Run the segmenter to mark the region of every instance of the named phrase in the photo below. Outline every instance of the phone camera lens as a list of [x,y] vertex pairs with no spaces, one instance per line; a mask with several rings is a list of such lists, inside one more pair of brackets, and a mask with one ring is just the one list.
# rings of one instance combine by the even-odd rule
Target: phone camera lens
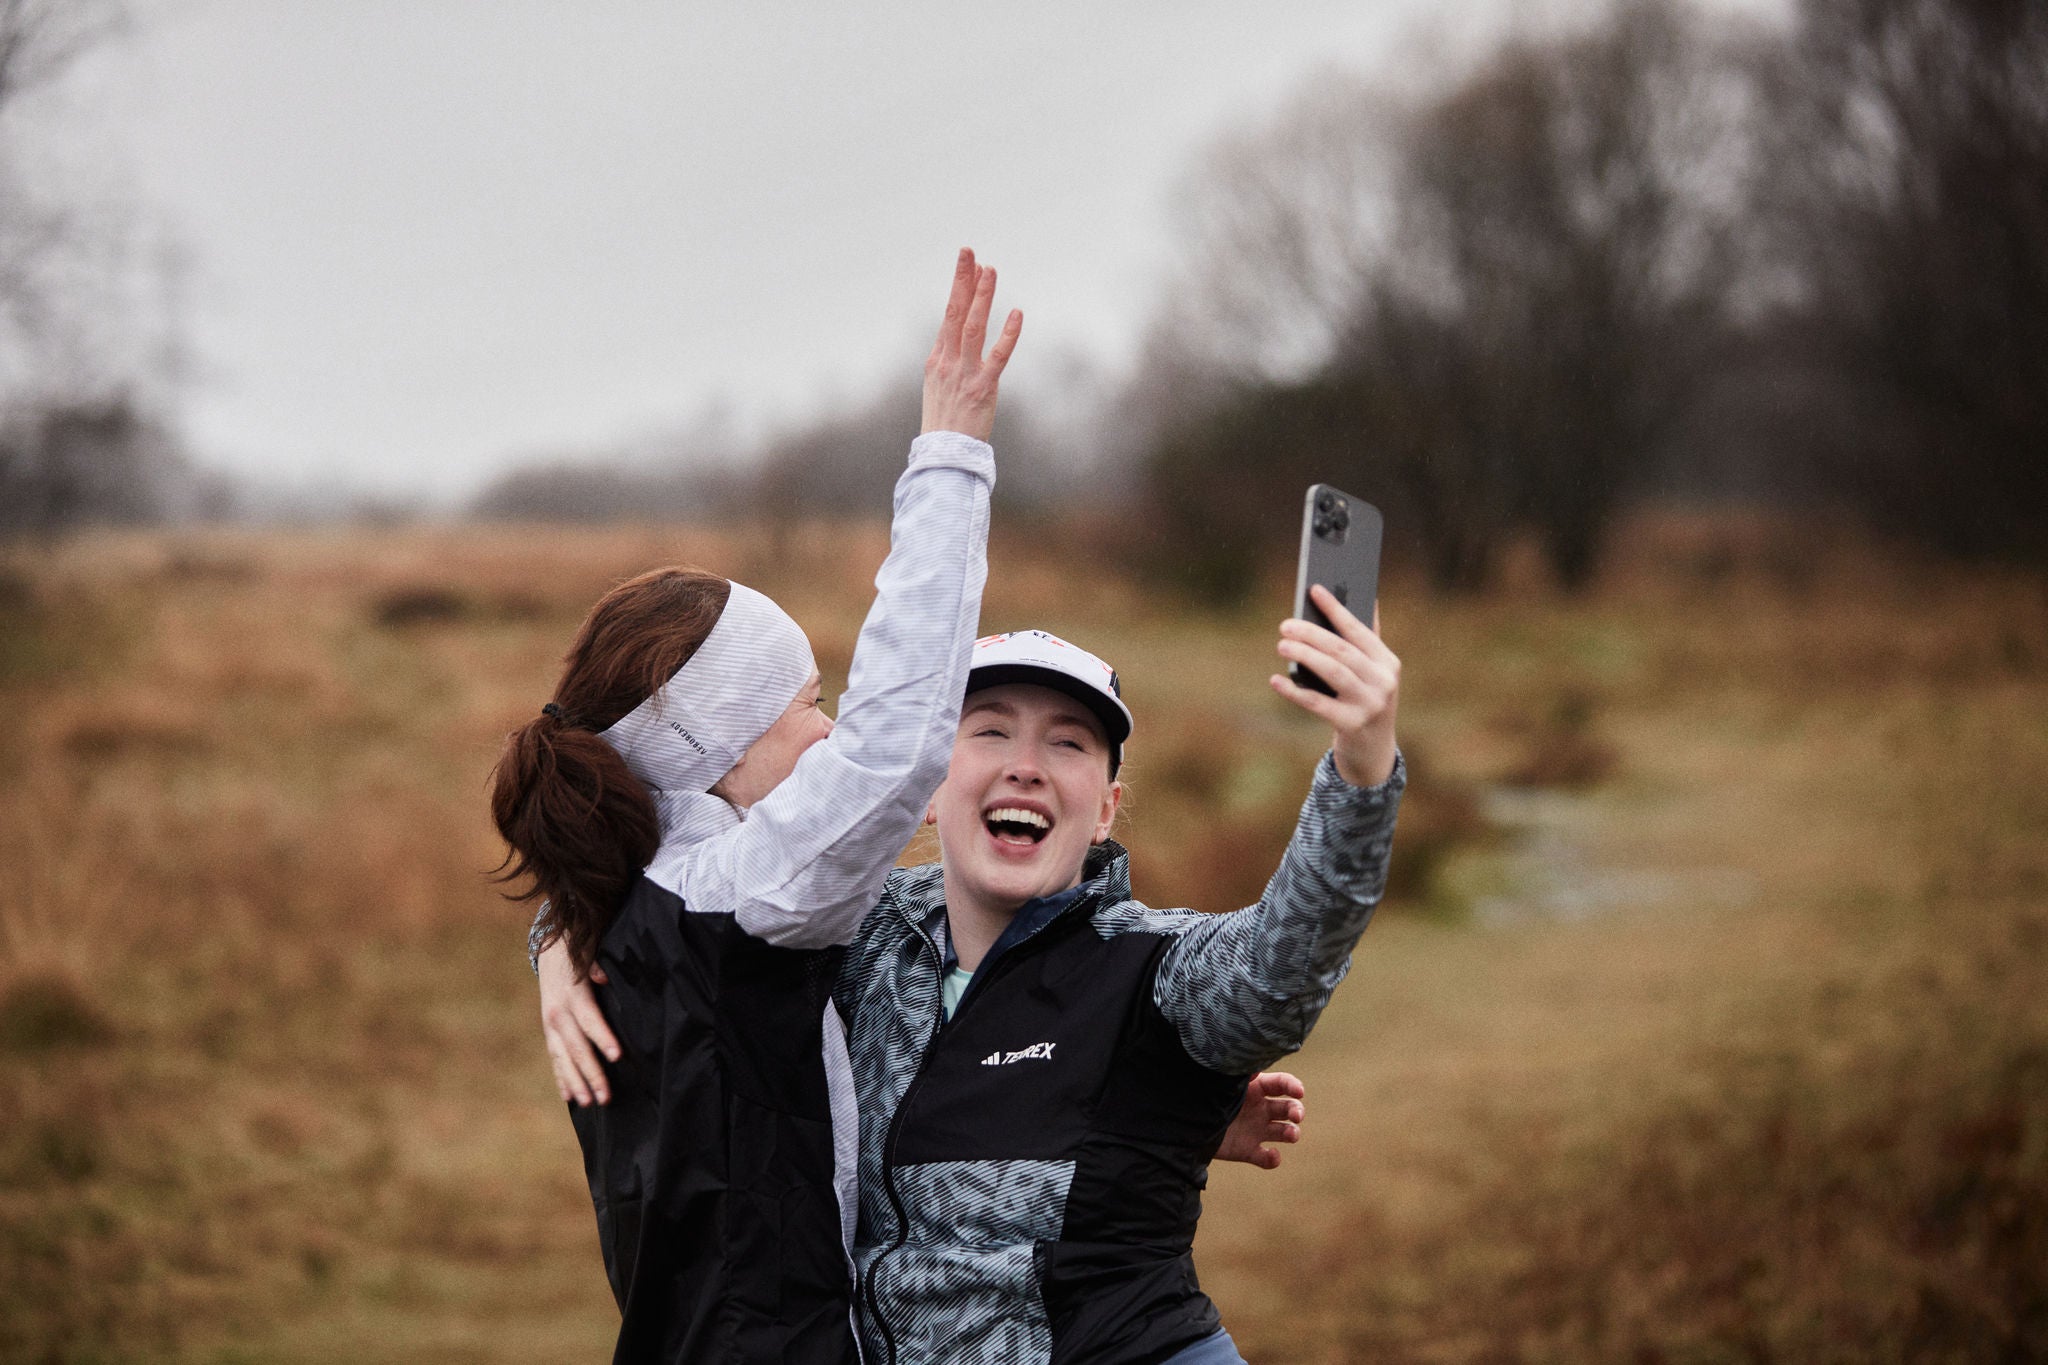
[[1329,515],[1329,520],[1335,530],[1342,531],[1349,527],[1350,518],[1347,507],[1340,505]]
[[1318,513],[1327,514],[1337,507],[1338,501],[1334,494],[1326,490],[1319,493],[1315,501],[1315,508]]

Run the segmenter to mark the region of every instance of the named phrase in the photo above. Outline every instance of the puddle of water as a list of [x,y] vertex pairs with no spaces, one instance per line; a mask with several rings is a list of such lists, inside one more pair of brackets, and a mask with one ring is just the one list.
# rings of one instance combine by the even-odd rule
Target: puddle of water
[[1487,927],[1539,921],[1570,922],[1614,912],[1685,906],[1731,909],[1754,901],[1760,891],[1756,874],[1743,868],[1668,869],[1599,867],[1589,858],[1586,831],[1602,818],[1595,799],[1567,792],[1504,787],[1487,790],[1481,806],[1488,820],[1509,833],[1508,846],[1488,853],[1490,865],[1468,900],[1471,922]]

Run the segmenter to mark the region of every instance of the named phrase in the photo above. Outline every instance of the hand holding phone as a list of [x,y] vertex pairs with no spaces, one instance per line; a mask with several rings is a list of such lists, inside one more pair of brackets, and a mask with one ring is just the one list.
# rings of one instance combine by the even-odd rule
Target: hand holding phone
[[1277,652],[1288,664],[1289,677],[1274,673],[1270,681],[1276,693],[1332,727],[1332,753],[1339,776],[1354,786],[1367,788],[1389,780],[1399,764],[1395,731],[1401,663],[1377,633],[1376,588],[1382,521],[1376,508],[1326,485],[1317,485],[1308,491],[1293,618],[1281,623]]
[[[1332,622],[1310,598],[1310,587],[1319,583],[1363,620],[1371,621],[1376,594],[1383,525],[1381,513],[1371,504],[1326,484],[1311,485],[1306,496],[1292,616],[1329,630]],[[1299,664],[1290,664],[1288,675],[1297,685],[1330,695],[1333,689],[1311,670]]]

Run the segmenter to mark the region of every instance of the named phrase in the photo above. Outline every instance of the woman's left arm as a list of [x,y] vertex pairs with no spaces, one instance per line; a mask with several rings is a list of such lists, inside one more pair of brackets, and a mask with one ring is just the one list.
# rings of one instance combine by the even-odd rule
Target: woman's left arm
[[1198,1062],[1228,1074],[1248,1074],[1299,1048],[1348,967],[1352,950],[1384,891],[1395,821],[1407,771],[1394,740],[1401,663],[1375,632],[1318,586],[1316,603],[1334,624],[1331,631],[1297,619],[1281,624],[1280,657],[1306,665],[1333,687],[1331,696],[1305,689],[1277,674],[1270,681],[1276,692],[1332,725],[1332,749],[1321,760],[1292,838],[1259,902],[1241,911],[1202,919],[1168,948],[1154,983],[1154,1000]]

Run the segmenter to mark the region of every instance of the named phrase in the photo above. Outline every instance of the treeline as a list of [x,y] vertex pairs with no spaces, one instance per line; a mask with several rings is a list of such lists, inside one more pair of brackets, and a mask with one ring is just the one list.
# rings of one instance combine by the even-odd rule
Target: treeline
[[41,401],[17,404],[0,419],[0,537],[60,532],[89,523],[150,523],[168,519],[219,518],[235,510],[236,496],[225,478],[194,469],[172,429],[128,400],[115,397],[101,400]]
[[1618,510],[1645,494],[1735,494],[1846,508],[1946,555],[2048,566],[2048,12],[2037,0],[1800,0],[1789,26],[1765,29],[1660,3],[1623,3],[1589,29],[1510,42],[1444,89],[1406,102],[1380,97],[1369,83],[1322,80],[1284,119],[1216,147],[1187,193],[1188,265],[1129,409],[1150,415],[1143,467],[1153,541],[1205,596],[1229,600],[1292,530],[1300,487],[1321,478],[1373,499],[1441,588],[1483,589],[1512,538],[1532,539],[1562,585],[1577,589],[1595,575]]
[[[1191,175],[1178,206],[1183,262],[1136,373],[1117,385],[1068,369],[1058,421],[1036,402],[1005,399],[1003,497],[1012,502],[1116,513],[1116,544],[1203,598],[1234,600],[1292,539],[1302,486],[1333,481],[1384,506],[1393,543],[1445,590],[1484,590],[1511,543],[1533,543],[1566,589],[1592,581],[1621,511],[1638,499],[1733,497],[1847,511],[1947,556],[2048,566],[2048,7],[2037,0],[1798,0],[1786,21],[1762,25],[1661,0],[1622,0],[1591,24],[1514,39],[1404,98],[1365,78],[1319,75],[1278,119],[1215,145]],[[575,464],[508,475],[475,504],[494,516],[791,515],[878,508],[917,408],[908,389],[765,440],[706,474],[681,457],[595,470]]]
[[[1279,118],[1216,144],[1191,174],[1177,211],[1183,257],[1135,374],[1113,382],[1070,362],[1035,389],[1028,366],[1004,401],[1001,500],[1116,518],[1109,542],[1212,601],[1233,600],[1293,537],[1300,488],[1324,479],[1385,508],[1392,542],[1445,590],[1484,590],[1512,544],[1534,544],[1565,588],[1592,581],[1622,510],[1644,497],[1739,497],[1846,511],[1946,556],[2048,567],[2048,6],[2039,0],[1797,0],[1771,25],[1657,0],[1621,0],[1591,23],[1512,38],[1475,61],[1407,84],[1322,73]],[[83,275],[61,213],[29,194],[11,151],[15,107],[103,30],[115,0],[0,0],[0,528],[0,532],[236,507],[231,489],[194,477],[169,428],[119,371],[36,370],[21,358],[69,356],[61,282]],[[474,515],[527,519],[795,517],[881,510],[918,408],[912,377],[896,390],[766,437],[695,431],[607,461],[587,455],[508,473],[470,503]]]

